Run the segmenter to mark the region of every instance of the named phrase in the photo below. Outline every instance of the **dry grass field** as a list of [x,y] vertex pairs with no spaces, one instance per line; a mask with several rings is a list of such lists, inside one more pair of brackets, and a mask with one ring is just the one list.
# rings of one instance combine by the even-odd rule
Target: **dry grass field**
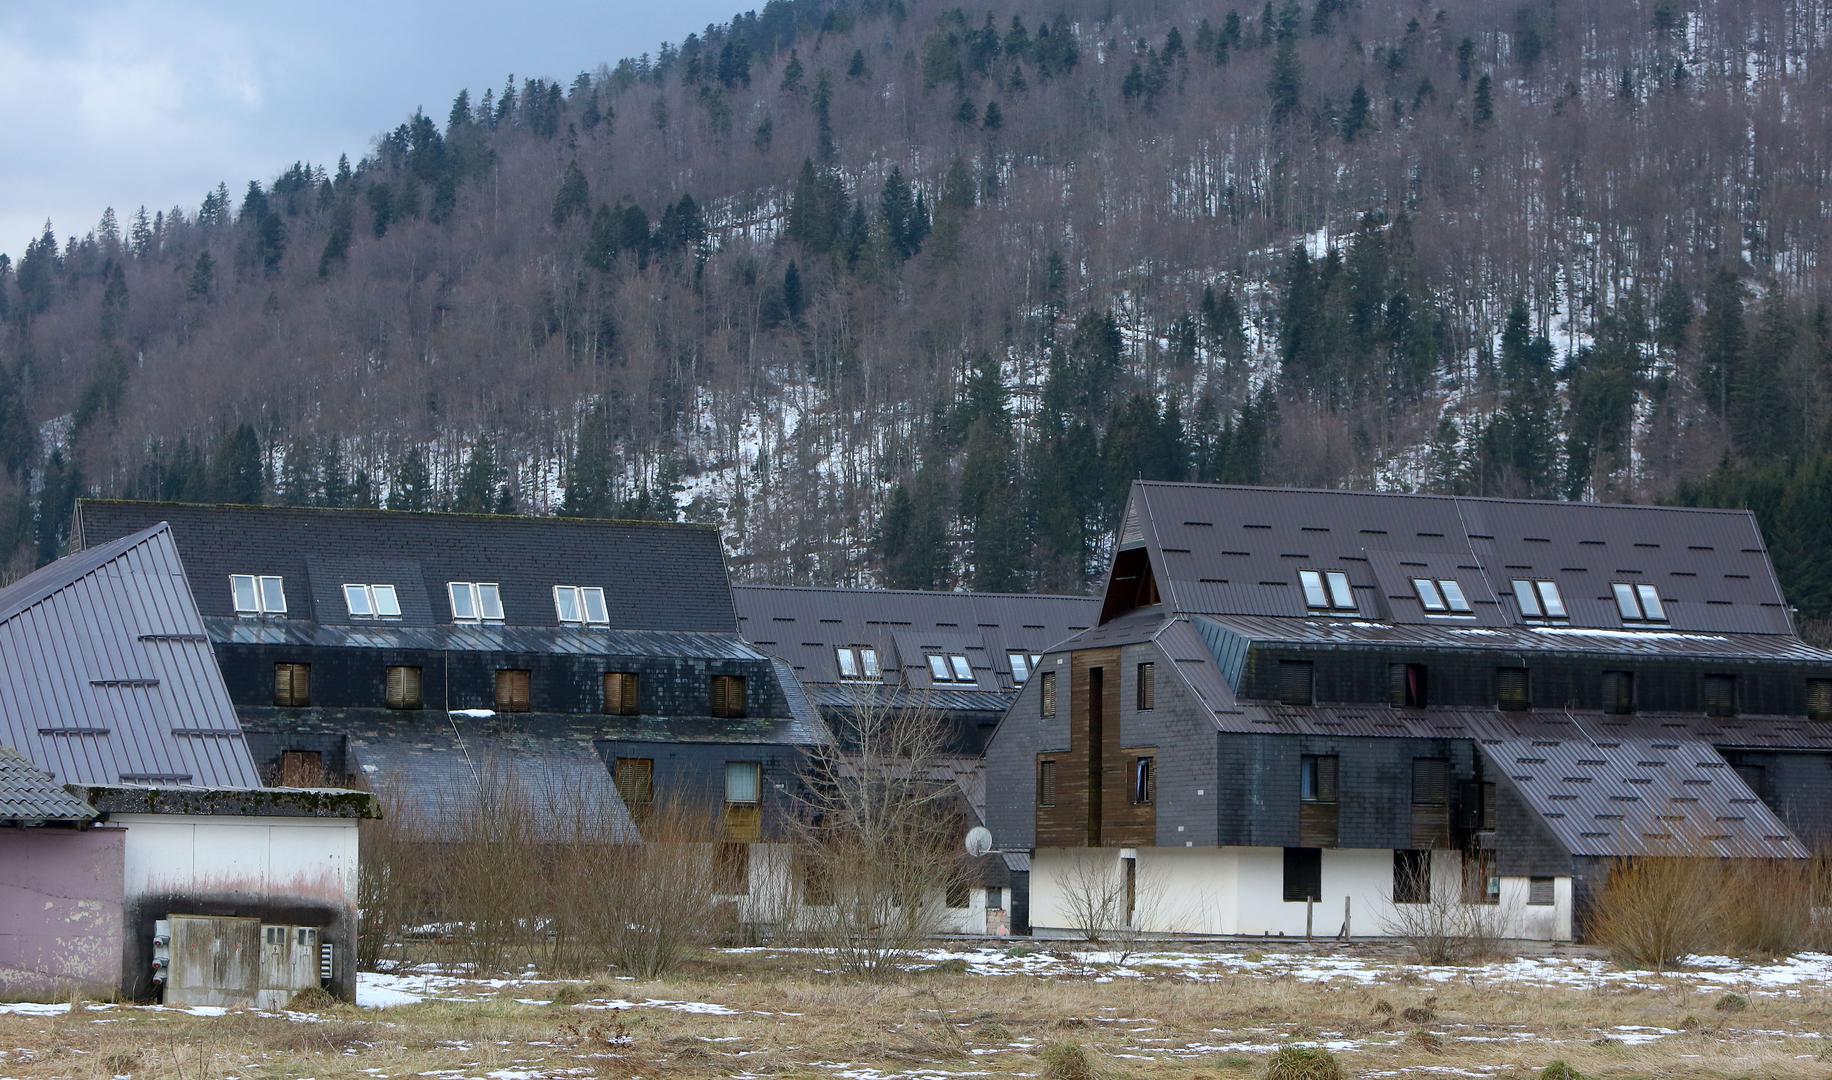
[[1664,976],[1623,972],[1584,958],[1547,958],[1465,969],[1421,968],[1375,951],[1163,952],[1129,957],[1013,947],[928,953],[919,971],[884,985],[825,974],[819,954],[762,950],[714,952],[664,981],[473,980],[425,972],[364,978],[364,1006],[301,1002],[286,1012],[171,1010],[89,1003],[0,1006],[0,1077],[39,1078],[476,1078],[527,1080],[542,1077],[1005,1077],[1260,1077],[1282,1045],[1319,1045],[1331,1050],[1346,1077],[1537,1077],[1556,1060],[1590,1077],[1821,1078],[1832,1074],[1832,957],[1810,956],[1770,965],[1713,964]]

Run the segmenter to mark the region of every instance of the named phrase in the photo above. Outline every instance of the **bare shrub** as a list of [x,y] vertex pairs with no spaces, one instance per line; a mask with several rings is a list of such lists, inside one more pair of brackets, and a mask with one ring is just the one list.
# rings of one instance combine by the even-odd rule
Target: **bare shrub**
[[418,810],[402,797],[396,784],[386,779],[372,786],[383,816],[359,823],[358,907],[357,962],[363,970],[376,970],[385,961],[402,967],[413,964],[411,949],[418,939],[407,930],[424,919],[437,864]]
[[1709,949],[1722,938],[1717,923],[1722,909],[1720,889],[1725,871],[1719,859],[1689,856],[1652,856],[1620,859],[1613,864],[1590,912],[1588,934],[1595,942],[1607,948],[1618,963],[1663,970],[1691,954]]
[[[1390,900],[1384,928],[1387,934],[1408,944],[1421,963],[1443,965],[1466,964],[1496,956],[1512,925],[1507,912],[1497,903],[1469,902],[1458,889],[1439,887],[1433,881],[1430,860],[1423,860],[1404,871]],[[1424,898],[1418,902],[1399,902],[1400,895]]]
[[452,821],[452,840],[444,846],[438,883],[444,916],[457,923],[461,955],[479,975],[501,970],[513,951],[524,950],[533,940],[540,911],[542,871],[536,800],[514,767],[502,760],[485,760],[476,772],[476,786]]
[[1086,857],[1073,857],[1053,875],[1067,925],[1087,943],[1104,945],[1116,952],[1120,964],[1128,961],[1154,919],[1166,891],[1160,875],[1150,868],[1141,869],[1135,859],[1129,871],[1126,861],[1097,850]]
[[831,953],[842,971],[871,978],[888,978],[905,971],[913,954],[942,926],[948,888],[965,873],[962,839],[968,824],[961,812],[964,798],[946,765],[946,733],[939,715],[923,705],[900,707],[864,702],[836,725],[837,744],[811,756],[792,823],[797,881],[784,891],[797,897],[785,919]]

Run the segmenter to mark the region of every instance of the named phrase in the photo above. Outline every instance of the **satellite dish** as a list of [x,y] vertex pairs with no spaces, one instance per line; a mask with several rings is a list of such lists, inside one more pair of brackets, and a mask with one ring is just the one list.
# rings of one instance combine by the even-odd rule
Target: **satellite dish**
[[965,848],[969,855],[976,858],[984,856],[991,852],[993,845],[993,838],[991,832],[985,826],[975,826],[967,832],[965,839]]

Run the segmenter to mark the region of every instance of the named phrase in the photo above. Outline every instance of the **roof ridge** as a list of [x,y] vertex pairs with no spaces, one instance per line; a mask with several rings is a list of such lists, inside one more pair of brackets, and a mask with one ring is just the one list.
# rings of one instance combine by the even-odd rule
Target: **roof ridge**
[[1361,496],[1437,500],[1456,503],[1467,502],[1538,506],[1581,507],[1603,509],[1661,510],[1746,516],[1754,516],[1754,511],[1748,508],[1687,506],[1659,503],[1596,502],[1569,500],[1444,494],[1425,492],[1412,492],[1274,485],[1221,484],[1187,481],[1135,480],[1142,486],[1244,491]]
[[135,548],[170,530],[169,523],[163,521],[91,548],[83,548],[37,568],[13,582],[0,587],[0,623],[8,621],[30,608],[44,602],[57,592],[82,578],[86,577]]
[[980,597],[1043,600],[1058,599],[1098,603],[1101,598],[1057,593],[1038,593],[997,591],[896,589],[858,586],[779,585],[764,583],[736,583],[731,587],[738,589],[813,592],[831,592],[949,597]]
[[280,504],[220,503],[177,500],[148,500],[113,498],[81,498],[76,506],[174,507],[216,511],[229,510],[271,513],[290,512],[336,515],[364,515],[431,518],[488,522],[519,522],[560,523],[568,525],[609,525],[666,528],[719,534],[717,526],[709,523],[625,518],[579,517],[556,514],[498,514],[468,511],[430,510],[406,510],[383,507],[333,507]]

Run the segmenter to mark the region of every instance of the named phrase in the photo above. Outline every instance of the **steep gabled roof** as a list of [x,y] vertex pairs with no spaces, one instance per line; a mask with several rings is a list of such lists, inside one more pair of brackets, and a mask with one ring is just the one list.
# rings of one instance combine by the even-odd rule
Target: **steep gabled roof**
[[733,634],[738,626],[718,531],[705,525],[392,511],[81,500],[76,510],[76,543],[90,546],[164,520],[171,524],[205,616],[235,616],[228,578],[235,573],[282,576],[289,618],[335,625],[375,625],[350,618],[341,592],[344,584],[393,584],[403,612],[391,625],[434,626],[452,623],[446,588],[451,581],[498,582],[509,627],[559,627],[552,591],[558,585],[603,587],[612,628]]
[[[1038,654],[1096,622],[1098,600],[1066,596],[799,587],[741,586],[734,589],[743,636],[758,648],[788,662],[809,687],[861,686],[841,677],[836,649],[864,645],[875,649],[883,672],[880,685],[935,693],[934,708],[975,708],[967,694],[989,694],[999,698],[977,707],[1000,709],[1016,688],[1008,657],[1011,653]],[[934,683],[925,657],[931,652],[967,655],[975,676],[974,684]]]
[[[1134,485],[1121,538],[1121,551],[1144,549],[1165,607],[1177,613],[1213,616],[1306,617],[1309,613],[1299,581],[1299,570],[1339,570],[1349,575],[1359,619],[1406,625],[1520,626],[1511,587],[1515,578],[1556,581],[1574,627],[1620,630],[1646,625],[1624,622],[1613,597],[1614,582],[1653,584],[1669,618],[1658,627],[1694,633],[1794,635],[1791,619],[1753,515],[1742,511],[1142,482]],[[1411,585],[1412,578],[1456,577],[1475,610],[1464,620],[1433,618],[1424,610]]]
[[261,785],[193,600],[170,528],[158,523],[52,563],[0,591],[0,742],[11,746],[58,782],[97,785],[136,783],[256,788]]

